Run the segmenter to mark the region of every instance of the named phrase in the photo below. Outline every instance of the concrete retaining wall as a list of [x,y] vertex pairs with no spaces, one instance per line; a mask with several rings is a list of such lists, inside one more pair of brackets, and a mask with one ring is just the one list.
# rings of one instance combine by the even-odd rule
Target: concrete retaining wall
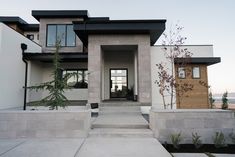
[[70,138],[81,137],[87,137],[90,129],[91,123],[91,114],[90,110],[85,110],[81,111],[0,111],[0,138],[43,138],[66,137]]
[[231,111],[221,110],[200,109],[196,110],[183,109],[181,110],[150,110],[150,127],[153,131],[155,136],[159,141],[163,143],[166,141],[171,144],[170,139],[170,135],[181,132],[182,140],[184,140],[180,143],[192,143],[192,132],[196,133],[200,136],[203,143],[208,144],[214,143],[212,137],[216,134],[214,133],[222,131],[225,135],[227,139],[226,141],[229,143],[231,142],[228,136],[230,133],[235,131],[235,121],[234,112]]

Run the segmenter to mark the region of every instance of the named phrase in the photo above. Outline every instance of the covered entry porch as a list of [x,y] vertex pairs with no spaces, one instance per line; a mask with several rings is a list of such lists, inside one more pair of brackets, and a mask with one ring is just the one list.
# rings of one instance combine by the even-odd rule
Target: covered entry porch
[[88,103],[100,103],[107,100],[118,98],[127,98],[128,92],[133,91],[133,97],[135,94],[136,101],[142,104],[147,105],[145,104],[151,105],[151,78],[150,55],[150,43],[149,36],[145,35],[135,35],[137,36],[129,35],[93,35],[89,36],[88,55],[88,68],[89,74],[88,85]]
[[130,101],[137,100],[138,91],[137,74],[137,46],[133,45],[103,45],[101,46],[102,64],[101,62],[102,69],[101,67],[102,74],[101,79],[102,77],[102,101],[106,101],[109,100],[113,101],[118,100],[128,100]]

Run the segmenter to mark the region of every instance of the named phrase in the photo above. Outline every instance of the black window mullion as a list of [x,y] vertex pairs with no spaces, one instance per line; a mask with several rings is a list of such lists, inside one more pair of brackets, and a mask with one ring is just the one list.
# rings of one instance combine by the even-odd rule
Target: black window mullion
[[67,48],[67,25],[65,25],[65,45]]
[[[59,25],[55,25],[56,27],[56,31],[55,42],[55,47],[57,42],[58,42],[57,39],[57,29],[58,31],[57,26]],[[66,73],[67,73],[67,72],[66,71]]]

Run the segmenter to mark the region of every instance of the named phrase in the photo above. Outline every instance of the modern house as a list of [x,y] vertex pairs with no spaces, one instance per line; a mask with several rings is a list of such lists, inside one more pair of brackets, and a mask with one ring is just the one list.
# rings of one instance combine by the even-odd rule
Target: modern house
[[[51,80],[52,62],[54,51],[57,38],[61,39],[60,57],[63,70],[62,74],[71,73],[77,73],[77,76],[69,79],[67,83],[73,88],[64,92],[69,100],[77,102],[99,103],[109,101],[121,100],[136,101],[141,105],[150,105],[154,108],[163,108],[161,95],[159,93],[159,88],[155,83],[157,78],[158,70],[155,65],[165,60],[164,53],[161,46],[154,45],[164,31],[166,20],[111,20],[107,17],[90,17],[87,10],[34,10],[31,15],[38,20],[39,24],[29,24],[18,17],[0,17],[0,54],[6,56],[0,58],[0,67],[1,75],[6,78],[0,81],[0,87],[1,91],[6,91],[6,95],[0,96],[0,107],[7,103],[12,102],[10,107],[17,107],[12,104],[23,105],[24,91],[23,87],[26,79],[27,86],[34,85]],[[186,45],[182,47],[186,47],[193,55],[185,67],[181,67],[175,66],[175,71],[176,81],[188,81],[194,84],[194,89],[188,94],[177,108],[209,108],[208,95],[208,88],[200,84],[201,81],[208,85],[207,74],[207,66],[220,62],[220,58],[213,56],[213,45]],[[28,90],[26,99],[28,103],[42,98],[48,94],[46,91],[36,92]],[[26,44],[28,48],[21,53],[20,43]],[[182,68],[186,67],[191,71],[189,76]],[[182,62],[182,58],[174,60],[176,64]],[[9,47],[15,48],[8,52],[4,51]],[[26,71],[25,66],[21,56],[28,66]],[[3,70],[7,67],[12,67],[12,70]],[[10,93],[18,92],[17,97]],[[13,77],[8,72],[13,73],[17,72]],[[12,43],[16,38],[20,38],[16,42]],[[13,35],[4,34],[4,29],[6,33],[10,33]],[[13,83],[18,82],[17,86]],[[21,69],[15,69],[14,66]],[[4,45],[7,48],[3,49]],[[16,61],[12,60],[14,57]]]

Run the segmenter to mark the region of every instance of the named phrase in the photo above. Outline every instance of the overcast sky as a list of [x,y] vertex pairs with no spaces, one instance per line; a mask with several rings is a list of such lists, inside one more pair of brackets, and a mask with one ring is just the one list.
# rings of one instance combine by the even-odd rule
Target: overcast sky
[[[235,42],[235,0],[0,0],[0,16],[9,15],[15,15],[19,16],[29,23],[38,23],[31,15],[31,10],[45,10],[50,9],[57,10],[55,9],[66,10],[88,10],[91,17],[92,16],[108,16],[112,19],[167,19],[167,27],[179,21],[180,25],[184,27],[184,35],[188,37],[186,44],[214,44],[214,56],[218,56],[222,59],[221,63],[209,67],[209,83],[212,87],[214,93],[220,93],[226,91],[231,92],[235,92],[235,48],[234,50]],[[160,44],[161,42],[156,43]]]

